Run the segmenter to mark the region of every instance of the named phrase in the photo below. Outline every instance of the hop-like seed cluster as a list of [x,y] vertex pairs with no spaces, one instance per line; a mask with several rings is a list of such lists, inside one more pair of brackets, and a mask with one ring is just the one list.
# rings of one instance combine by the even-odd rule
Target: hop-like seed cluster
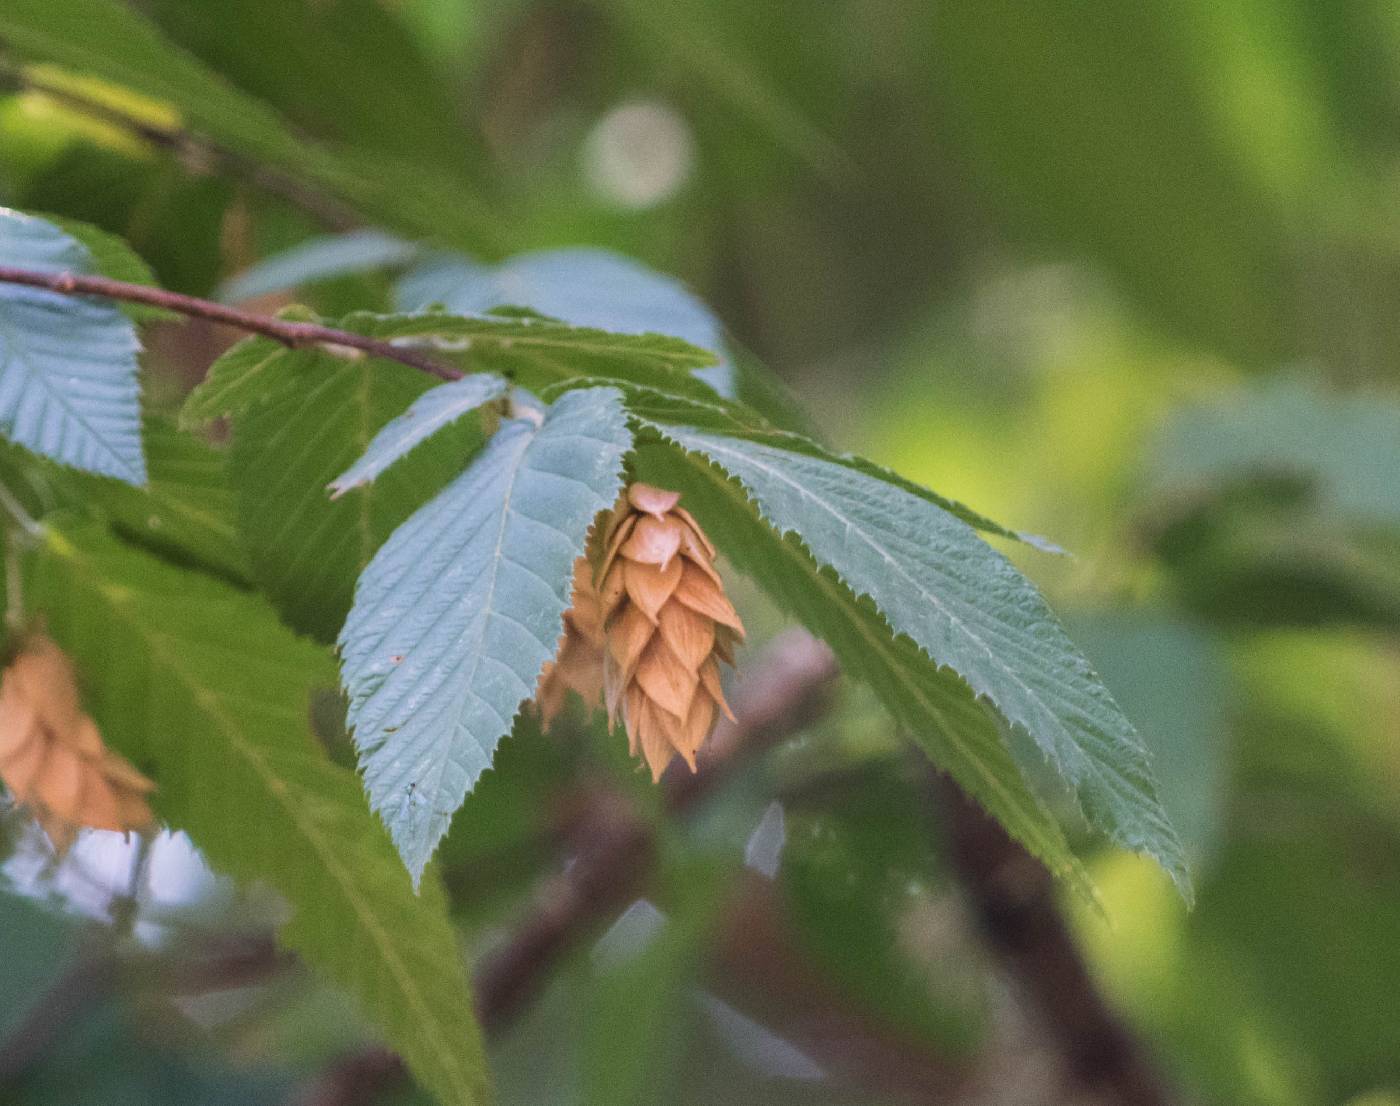
[[575,563],[571,606],[564,616],[564,627],[556,659],[546,665],[541,675],[536,700],[543,725],[547,727],[562,710],[569,690],[576,692],[586,704],[596,704],[601,698],[603,686],[603,651],[604,647],[602,615],[590,560],[581,556]]
[[80,707],[74,671],[65,653],[49,638],[38,635],[28,641],[0,678],[0,777],[16,801],[30,809],[60,855],[68,850],[81,827],[129,831],[149,826],[154,819],[145,798],[155,786],[123,758],[107,748],[93,720]]
[[632,754],[644,756],[656,780],[677,754],[695,771],[697,755],[721,711],[733,718],[721,689],[718,662],[733,663],[732,645],[745,633],[713,563],[717,552],[691,515],[678,505],[680,494],[636,482],[613,513],[603,534],[604,550],[596,575],[604,641],[603,685],[610,721],[623,718]]

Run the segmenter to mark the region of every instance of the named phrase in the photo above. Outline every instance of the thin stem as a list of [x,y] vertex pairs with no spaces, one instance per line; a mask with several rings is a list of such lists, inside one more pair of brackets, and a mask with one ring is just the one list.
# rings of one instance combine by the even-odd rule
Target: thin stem
[[24,612],[22,575],[18,542],[12,529],[7,527],[4,536],[5,578],[5,603],[4,622],[6,630],[10,633],[17,633],[24,628]]
[[45,533],[44,527],[30,515],[19,500],[8,487],[0,482],[0,506],[21,529],[31,538],[37,540],[42,539]]
[[69,296],[93,295],[115,300],[154,306],[188,316],[206,319],[270,338],[294,349],[310,345],[358,351],[402,363],[446,381],[461,379],[465,374],[458,369],[391,342],[314,323],[279,319],[243,311],[223,304],[157,288],[84,274],[43,272],[11,266],[0,266],[0,282],[34,287]]
[[952,867],[969,900],[985,941],[1032,1010],[1039,1015],[1047,1038],[1061,1062],[1075,1101],[1114,1103],[1123,1106],[1169,1106],[1174,1097],[1129,1025],[1121,1020],[1105,998],[1057,906],[1052,875],[954,783],[930,767],[927,781],[931,796],[946,814]]

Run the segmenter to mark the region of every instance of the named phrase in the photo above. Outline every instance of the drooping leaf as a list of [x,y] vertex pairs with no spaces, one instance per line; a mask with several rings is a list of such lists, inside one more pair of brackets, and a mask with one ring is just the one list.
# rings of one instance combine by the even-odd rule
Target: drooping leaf
[[351,488],[371,482],[385,470],[423,441],[469,412],[504,394],[508,386],[504,378],[484,372],[439,385],[424,393],[402,414],[393,419],[379,431],[359,459],[329,485],[335,498]]
[[[30,449],[64,463],[140,485],[147,479],[142,449],[137,354],[140,344],[131,321],[110,303],[13,284],[0,284],[0,431]],[[0,208],[0,254],[6,264],[47,273],[94,273],[92,257],[76,239],[42,220]]]
[[870,598],[896,634],[906,636],[938,664],[953,669],[1011,723],[1027,732],[1053,766],[1075,790],[1090,822],[1120,845],[1155,857],[1188,895],[1189,878],[1176,834],[1159,802],[1146,751],[1134,729],[1029,581],[962,521],[898,487],[825,460],[702,431],[670,427],[663,432],[682,447],[709,457],[742,483],[768,522],[782,533],[797,535],[821,564],[831,567],[854,592]]
[[453,931],[439,890],[430,880],[416,896],[385,832],[367,809],[354,774],[331,763],[308,729],[309,692],[334,678],[327,654],[288,633],[261,601],[204,576],[175,568],[112,539],[91,525],[50,532],[29,583],[30,600],[83,673],[89,705],[105,736],[159,783],[152,802],[162,820],[189,833],[215,866],[243,881],[264,881],[284,895],[295,911],[280,938],[352,994],[421,1081],[445,1103],[483,1103],[488,1098],[486,1067]]
[[829,571],[822,570],[798,541],[781,536],[758,515],[745,490],[700,455],[682,452],[667,442],[640,447],[635,461],[639,478],[682,492],[682,503],[693,512],[727,558],[761,585],[778,606],[832,646],[845,673],[870,685],[906,731],[938,767],[947,772],[1057,877],[1062,878],[1088,898],[1093,898],[1092,886],[1051,815],[1028,787],[1004,744],[995,719],[956,676],[932,663],[909,638],[893,636],[886,621],[868,600],[859,599]]
[[599,511],[611,506],[619,490],[622,458],[632,443],[619,393],[602,388],[569,393],[549,409],[540,425],[529,419],[507,420],[468,469],[391,536],[362,575],[340,640],[344,683],[351,697],[350,717],[370,803],[384,819],[410,871],[417,878],[475,780],[484,772],[521,703],[533,693],[540,671],[555,650],[570,599],[573,562],[582,553],[588,528]]
[[233,303],[327,279],[408,264],[419,252],[419,246],[371,227],[341,234],[313,238],[260,261],[221,285],[217,294],[219,299]]
[[459,472],[481,443],[479,420],[465,417],[436,434],[373,483],[332,501],[325,489],[363,455],[378,432],[433,386],[433,379],[404,365],[375,358],[344,359],[315,348],[291,350],[259,337],[237,345],[213,366],[204,382],[191,396],[181,417],[188,423],[231,415],[234,436],[228,459],[228,477],[235,493],[240,534],[256,579],[294,629],[333,641],[352,602],[356,577],[395,528]]
[[572,325],[623,334],[658,334],[674,336],[722,358],[696,373],[723,395],[734,395],[733,369],[725,356],[724,330],[715,314],[680,282],[621,255],[601,249],[573,248],[519,254],[497,265],[486,265],[461,255],[438,254],[427,257],[404,276],[395,290],[398,307],[415,312],[437,305],[454,314],[478,315],[503,306],[525,307]]
[[294,132],[264,103],[235,89],[191,55],[170,44],[153,25],[132,8],[115,0],[8,0],[0,10],[0,35],[9,47],[28,60],[56,63],[79,74],[91,75],[149,97],[173,109],[177,130],[188,130],[264,168],[288,174],[371,217],[411,234],[437,237],[475,248],[493,248],[498,233],[461,175],[444,175],[424,165],[405,163],[381,152],[372,156],[313,142]]

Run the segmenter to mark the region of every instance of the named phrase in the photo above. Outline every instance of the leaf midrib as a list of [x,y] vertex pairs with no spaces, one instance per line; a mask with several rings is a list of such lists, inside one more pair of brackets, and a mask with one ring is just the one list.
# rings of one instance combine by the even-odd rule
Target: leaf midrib
[[[56,389],[48,374],[36,366],[32,359],[32,355],[23,342],[23,330],[16,331],[9,311],[0,306],[0,332],[14,359],[19,362],[30,376],[40,382],[49,398],[68,413],[69,417],[81,425],[90,437],[110,458],[115,463],[135,481],[140,475],[92,425],[86,416],[72,407],[61,389]],[[0,304],[19,302],[16,297],[6,296],[0,298]],[[62,298],[55,295],[60,307]]]
[[[780,470],[757,459],[754,454],[725,448],[715,444],[714,437],[702,434],[706,454],[715,453],[733,458],[759,469],[793,488],[803,499],[812,503],[838,521],[881,558],[892,574],[906,581],[919,596],[944,615],[957,629],[978,646],[995,668],[1024,691],[1028,699],[1049,715],[1061,737],[1073,743],[1073,737],[1055,709],[998,657],[995,651],[972,626],[947,607],[934,592],[928,590],[858,524],[824,500],[811,494],[799,483]],[[988,688],[983,693],[995,699],[1003,699]],[[1085,750],[1080,750],[1086,760],[1094,763]],[[949,662],[934,659],[936,663],[945,664]]]
[[[222,696],[210,690],[178,664],[179,648],[168,651],[173,643],[123,604],[107,602],[116,617],[124,617],[138,637],[146,641],[153,658],[166,667],[185,688],[194,703],[208,714],[223,732],[230,746],[253,770],[268,795],[280,806],[323,864],[384,961],[390,975],[419,1018],[444,1066],[467,1098],[475,1092],[471,1079],[458,1068],[456,1053],[443,1038],[432,1009],[389,940],[388,933],[358,890],[354,879],[337,858],[333,843],[325,839],[313,822],[305,820],[300,807],[287,792],[282,779],[271,769],[262,753],[242,735],[237,725],[222,708]],[[78,552],[70,547],[61,552],[78,561]],[[100,598],[102,589],[93,589]]]
[[[411,330],[388,338],[448,338],[489,345],[506,350],[519,346],[555,351],[576,352],[663,361],[681,366],[708,367],[719,360],[713,352],[696,347],[686,351],[645,348],[633,342],[620,342],[577,337],[590,332],[616,337],[613,333],[592,328],[558,328],[565,332],[557,335],[542,335],[521,330],[513,333],[500,333],[502,327],[486,322],[481,324],[492,329],[473,330],[470,325],[475,321],[464,317],[448,316],[442,321],[448,325]],[[670,336],[649,332],[625,337],[640,339],[649,337],[674,341]]]

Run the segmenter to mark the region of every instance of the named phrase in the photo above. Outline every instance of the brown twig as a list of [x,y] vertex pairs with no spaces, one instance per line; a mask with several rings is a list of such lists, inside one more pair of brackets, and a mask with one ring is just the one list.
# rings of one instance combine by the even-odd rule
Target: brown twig
[[1052,876],[951,781],[931,769],[931,788],[946,816],[952,862],[975,913],[983,937],[1038,1018],[1061,1059],[1067,1077],[1084,1100],[1120,1106],[1167,1106],[1173,1100],[1133,1034],[1104,1001],[1057,907]]
[[238,987],[264,980],[295,963],[292,955],[278,948],[270,933],[246,939],[220,940],[201,944],[197,951],[186,948],[151,954],[123,954],[114,949],[95,949],[79,957],[30,1008],[29,1012],[0,1044],[0,1098],[9,1101],[4,1092],[20,1083],[78,1023],[112,997],[124,981],[170,994],[204,993]]
[[446,381],[460,380],[465,374],[457,368],[443,364],[412,349],[386,341],[314,323],[280,319],[239,310],[223,304],[157,288],[85,274],[43,272],[10,266],[0,266],[0,282],[29,286],[68,296],[94,296],[157,307],[184,315],[208,320],[267,337],[291,348],[313,345],[357,351],[402,363]]
[[[524,924],[509,941],[483,960],[477,974],[478,1012],[488,1032],[501,1030],[540,987],[563,955],[636,897],[650,876],[655,856],[654,830],[618,795],[603,795],[595,802],[593,815],[581,823],[576,837],[581,847],[568,871],[550,879],[538,892]],[[693,808],[727,779],[737,763],[802,728],[822,712],[838,670],[828,647],[799,632],[779,640],[735,696],[735,722],[722,722],[712,737],[698,773],[691,775],[673,769],[664,780],[664,804],[670,813],[678,816]]]
[[727,904],[711,952],[706,984],[716,995],[816,1059],[834,1083],[883,1101],[917,1103],[961,1101],[976,1075],[971,1059],[941,1050],[928,1039],[875,1008],[823,969],[794,927],[789,903],[777,883],[747,871]]

